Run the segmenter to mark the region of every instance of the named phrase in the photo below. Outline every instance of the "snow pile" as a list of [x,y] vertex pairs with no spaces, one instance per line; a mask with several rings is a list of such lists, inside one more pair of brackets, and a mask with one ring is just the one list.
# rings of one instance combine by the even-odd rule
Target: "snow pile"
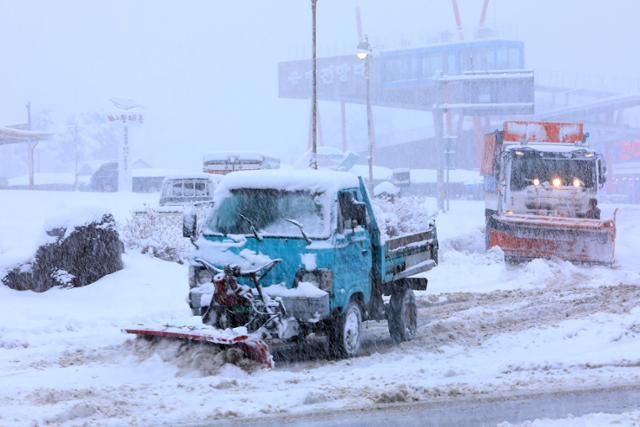
[[87,226],[93,223],[101,223],[106,215],[110,216],[110,221],[105,223],[102,227],[115,227],[115,221],[111,212],[103,208],[95,206],[81,206],[57,212],[47,218],[44,224],[44,229],[48,235],[52,235],[51,230],[57,230],[64,234],[58,238],[66,239],[74,230],[74,228]]
[[[144,193],[104,193],[14,190],[0,190],[0,258],[0,277],[4,276],[9,270],[30,260],[41,245],[52,241],[52,237],[45,235],[46,225],[64,225],[64,219],[73,217],[81,223],[82,218],[91,218],[91,212],[105,211],[105,205],[113,215],[118,225],[123,224],[129,217],[132,208],[137,207],[143,204],[157,202],[157,195]],[[57,217],[63,221],[52,221]]]
[[426,231],[432,218],[427,207],[426,200],[424,197],[414,196],[406,196],[393,198],[380,197],[373,200],[374,213],[379,226],[383,240],[414,233]]
[[176,377],[192,376],[196,375],[205,377],[217,375],[228,364],[234,365],[247,372],[252,372],[261,367],[258,363],[246,357],[242,349],[236,346],[223,347],[204,343],[187,343],[183,341],[161,340],[154,340],[150,341],[140,338],[126,341],[121,347],[122,351],[135,355],[138,364],[151,358],[159,358],[165,363],[173,365],[177,368]]
[[394,197],[399,195],[400,190],[397,186],[392,183],[388,181],[385,181],[378,184],[374,187],[374,196],[377,197],[383,196],[388,197]]
[[43,292],[55,286],[70,287],[80,287],[88,285],[106,275],[123,268],[121,257],[123,249],[112,214],[91,208],[68,211],[62,215],[53,217],[47,222],[46,237],[30,260],[13,267],[1,278],[3,284],[17,290],[32,290],[38,292]]

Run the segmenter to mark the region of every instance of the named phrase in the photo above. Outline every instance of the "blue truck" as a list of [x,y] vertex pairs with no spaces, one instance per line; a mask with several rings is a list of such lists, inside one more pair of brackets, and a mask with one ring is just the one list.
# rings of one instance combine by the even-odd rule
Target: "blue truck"
[[[310,334],[326,334],[330,350],[338,357],[354,357],[360,348],[362,321],[386,319],[392,339],[397,342],[414,339],[417,328],[417,314],[414,290],[426,290],[428,279],[412,277],[436,266],[438,261],[438,241],[434,220],[425,219],[425,229],[417,233],[386,239],[377,223],[373,205],[362,179],[346,172],[272,170],[239,172],[228,175],[220,183],[214,196],[214,206],[204,224],[197,225],[194,217],[186,214],[183,233],[196,245],[189,267],[189,294],[187,300],[194,315],[202,317],[203,323],[219,331],[244,328],[242,334],[230,337],[239,341],[258,334],[261,339],[302,339]],[[198,334],[207,335],[200,340],[220,343],[228,341],[230,336],[191,330],[186,336],[178,331],[165,331],[156,335],[198,339]],[[198,228],[203,230],[200,236],[195,235]],[[427,215],[424,211],[415,215]]]

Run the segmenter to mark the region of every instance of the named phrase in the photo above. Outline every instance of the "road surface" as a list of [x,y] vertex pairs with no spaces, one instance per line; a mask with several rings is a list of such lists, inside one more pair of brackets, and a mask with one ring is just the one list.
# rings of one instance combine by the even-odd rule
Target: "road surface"
[[[625,387],[533,394],[508,398],[500,398],[465,400],[450,400],[433,403],[424,403],[387,406],[365,411],[344,411],[324,412],[299,416],[272,417],[223,423],[216,421],[216,426],[250,426],[327,427],[331,426],[344,427],[365,426],[369,427],[420,426],[456,427],[493,426],[505,421],[517,423],[538,418],[563,418],[570,415],[577,416],[598,412],[613,413],[621,413],[640,409],[640,385],[632,387]],[[215,424],[196,424],[203,427]]]

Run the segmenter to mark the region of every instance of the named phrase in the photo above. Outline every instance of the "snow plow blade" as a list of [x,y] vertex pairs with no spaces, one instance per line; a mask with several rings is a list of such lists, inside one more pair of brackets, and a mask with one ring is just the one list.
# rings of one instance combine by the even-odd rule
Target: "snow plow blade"
[[487,217],[487,248],[498,246],[503,250],[507,260],[514,261],[524,261],[536,258],[557,258],[571,262],[610,265],[614,263],[616,230],[615,219],[608,220],[514,214],[512,215],[494,214]]
[[273,359],[268,346],[265,341],[259,338],[246,334],[235,335],[222,331],[213,328],[184,326],[166,326],[166,327],[155,329],[125,329],[122,331],[139,336],[153,338],[174,339],[192,342],[201,342],[214,344],[222,348],[235,346],[241,349],[244,353],[246,357],[259,363],[264,367],[270,369],[274,366]]

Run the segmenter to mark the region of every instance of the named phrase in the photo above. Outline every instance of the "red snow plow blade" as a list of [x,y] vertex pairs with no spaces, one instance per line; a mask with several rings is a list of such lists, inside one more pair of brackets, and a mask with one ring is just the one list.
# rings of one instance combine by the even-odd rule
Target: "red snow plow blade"
[[174,339],[189,341],[212,343],[223,348],[235,346],[241,349],[244,353],[246,357],[259,363],[266,368],[273,368],[274,364],[267,343],[261,339],[247,334],[239,335],[230,334],[225,331],[220,331],[214,328],[185,326],[166,326],[166,327],[155,329],[124,329],[124,332],[145,337],[154,337]]
[[610,265],[614,262],[616,229],[614,220],[607,220],[514,214],[512,215],[494,214],[487,218],[487,247],[499,246],[504,252],[506,259],[512,261],[524,261],[536,258],[557,258],[573,262]]

